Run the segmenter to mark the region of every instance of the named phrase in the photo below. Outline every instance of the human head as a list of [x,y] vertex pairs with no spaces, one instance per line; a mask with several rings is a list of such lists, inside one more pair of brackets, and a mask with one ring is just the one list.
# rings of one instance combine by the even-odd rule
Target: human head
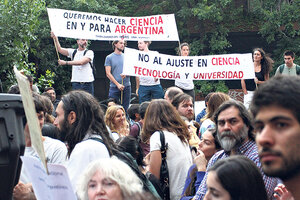
[[180,88],[173,86],[171,87],[170,87],[166,90],[164,98],[165,99],[169,102],[172,103],[173,100],[176,95],[180,93],[184,93],[183,92]]
[[253,128],[252,123],[252,119],[250,114],[242,103],[238,101],[232,100],[228,100],[223,103],[216,111],[214,117],[214,121],[216,125],[217,135],[218,140],[222,148],[226,151],[230,151],[234,149],[239,147],[243,142],[249,139],[254,140]]
[[131,119],[136,122],[140,120],[139,107],[141,105],[137,104],[131,104],[127,111],[128,114],[130,118]]
[[141,51],[148,51],[149,50],[149,46],[151,43],[151,41],[147,41],[139,40],[138,43],[138,49]]
[[42,134],[43,136],[47,136],[52,138],[54,139],[58,139],[59,135],[59,131],[57,127],[50,123],[45,123],[42,128]]
[[111,98],[107,99],[107,107],[109,107],[115,105],[119,105],[119,102],[114,98]]
[[54,117],[52,115],[54,108],[53,103],[51,101],[49,96],[46,96],[50,94],[46,93],[47,95],[42,94],[41,97],[45,106],[46,110],[45,114],[44,112],[45,116],[45,121],[51,123],[55,122],[54,121]]
[[300,79],[298,76],[276,76],[267,82],[255,92],[250,108],[255,119],[254,124],[256,136],[256,140],[263,169],[263,170],[267,175],[281,178],[284,182],[288,181],[292,178],[300,175],[300,152],[299,148],[300,144],[300,105],[299,101],[300,97],[300,87],[299,83]]
[[49,94],[50,94],[51,97],[51,101],[54,102],[55,102],[56,98],[56,93],[53,87],[48,87],[46,88],[45,88],[44,92],[45,92]]
[[105,121],[106,125],[110,128],[110,130],[114,132],[118,132],[120,129],[121,128],[127,124],[125,122],[126,118],[125,113],[126,113],[123,107],[119,105],[115,105],[108,108],[105,114]]
[[[142,182],[140,180],[127,164],[124,163],[116,158],[109,158],[105,159],[102,159],[91,162],[84,171],[79,179],[79,183],[77,187],[77,194],[80,200],[94,200],[98,197],[106,198],[114,200],[115,199],[119,200],[128,199],[132,195],[137,192],[142,192],[143,186]],[[109,182],[110,187],[107,188],[103,183]],[[95,176],[96,173],[99,176]]]
[[261,71],[262,71],[264,75],[269,74],[272,69],[272,66],[274,62],[265,52],[262,48],[254,48],[252,52],[252,57],[254,62],[259,62],[261,65]]
[[143,102],[141,105],[140,103],[139,109],[139,113],[142,120],[143,120],[147,109],[150,103],[149,101],[147,101]]
[[192,120],[194,117],[193,100],[193,98],[189,95],[184,93],[180,93],[175,96],[172,102],[173,107],[174,106],[181,116],[184,116],[189,119],[187,120]]
[[220,199],[236,199],[251,200],[255,199],[260,200],[267,200],[267,195],[261,173],[260,171],[254,163],[254,162],[244,156],[239,155],[237,156],[231,156],[223,159],[219,159],[212,167],[208,169],[208,173],[207,184],[208,189],[204,199],[212,199],[210,200],[218,199],[213,196],[215,195],[219,195]]
[[86,39],[77,39],[77,42],[78,48],[83,49],[85,49],[86,48],[88,44],[88,40]]
[[112,43],[112,47],[114,51],[122,52],[124,49],[126,45],[126,41],[121,39],[122,40],[114,40]]
[[207,110],[206,108],[207,115],[206,113],[205,119],[212,119],[214,113],[219,107],[222,103],[230,99],[229,95],[226,94],[222,92],[213,92],[215,93],[210,93],[210,96],[207,105]]
[[124,136],[126,137],[121,137],[116,141],[117,145],[117,147],[120,151],[125,152],[126,152],[132,155],[132,156],[136,161],[139,166],[145,166],[145,164],[143,160],[143,152],[138,140],[137,140],[132,136]]
[[293,64],[295,57],[295,53],[293,51],[287,50],[284,52],[284,59],[285,63],[288,67],[292,67],[293,65]]
[[147,141],[150,137],[155,131],[163,130],[167,130],[174,133],[179,137],[181,141],[187,143],[188,139],[189,141],[190,135],[187,126],[183,120],[181,119],[179,114],[171,104],[165,100],[161,99],[154,99],[156,100],[152,100],[147,109],[145,116],[143,128],[142,133],[142,137],[143,141]]
[[221,149],[220,145],[217,140],[216,138],[215,140],[216,130],[213,128],[208,128],[201,136],[199,146],[199,150],[203,152],[207,161],[209,161],[212,156],[219,150]]
[[190,47],[189,44],[184,42],[185,43],[181,43],[178,50],[178,55],[183,56],[189,56],[190,51]]
[[210,93],[206,95],[204,100],[205,102],[205,103],[206,108],[210,97],[213,93],[214,92],[210,92]]
[[81,142],[88,132],[93,132],[93,134],[100,135],[110,154],[111,154],[111,147],[113,146],[113,142],[109,136],[104,120],[104,116],[100,106],[97,100],[90,94],[84,91],[78,90],[71,91],[63,96],[61,100],[56,109],[56,114],[57,116],[53,124],[60,130],[60,136],[62,140],[67,142],[69,149],[69,156],[77,143]]
[[20,90],[18,85],[12,85],[9,89],[7,93],[12,94],[20,94]]
[[33,77],[31,75],[25,74],[25,76],[26,76],[28,80],[30,85],[30,89],[32,90],[33,81]]
[[45,114],[47,110],[46,106],[45,106],[43,97],[40,95],[35,93],[31,94],[33,95],[33,99],[36,111],[37,116],[39,121],[40,128],[42,129],[42,128],[44,124]]

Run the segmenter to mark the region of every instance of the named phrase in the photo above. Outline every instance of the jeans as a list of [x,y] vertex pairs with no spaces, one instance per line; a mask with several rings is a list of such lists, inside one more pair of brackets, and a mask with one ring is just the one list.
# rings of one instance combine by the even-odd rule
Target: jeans
[[139,102],[140,104],[146,101],[151,101],[153,99],[157,99],[164,98],[164,93],[161,85],[159,83],[158,85],[148,86],[140,85],[138,92],[139,100]]
[[93,82],[72,82],[72,89],[75,90],[83,90],[93,95],[94,95],[94,87]]
[[122,101],[124,102],[121,102],[121,91],[116,87],[110,87],[109,92],[108,98],[114,98],[118,100],[121,104],[127,113],[128,106],[129,107],[131,95],[131,86],[125,86],[124,90],[123,91],[123,97]]

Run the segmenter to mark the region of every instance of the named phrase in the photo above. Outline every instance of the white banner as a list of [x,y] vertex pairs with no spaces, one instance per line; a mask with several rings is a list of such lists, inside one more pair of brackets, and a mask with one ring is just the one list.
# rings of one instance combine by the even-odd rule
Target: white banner
[[153,77],[163,79],[176,79],[207,80],[220,80],[243,79],[252,79],[255,77],[254,66],[251,53],[243,54],[229,54],[219,55],[197,56],[174,56],[162,54],[158,54],[157,52],[144,52],[129,48],[125,48],[123,70],[123,74],[131,76],[136,76]]
[[91,13],[67,10],[47,8],[51,29],[56,36],[97,40],[114,40],[123,39],[131,41],[143,40],[148,41],[179,41],[176,23],[174,14],[139,17],[123,17],[106,15]]

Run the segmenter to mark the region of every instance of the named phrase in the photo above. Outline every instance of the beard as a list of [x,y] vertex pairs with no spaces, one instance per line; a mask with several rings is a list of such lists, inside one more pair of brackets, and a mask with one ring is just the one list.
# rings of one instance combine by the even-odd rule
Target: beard
[[117,47],[118,51],[122,52],[124,49],[125,48],[118,48]]
[[266,162],[262,163],[262,168],[264,172],[267,176],[276,177],[277,177],[285,181],[297,176],[300,174],[300,158],[299,154],[295,153],[298,151],[296,149],[290,152],[293,152],[288,156],[284,156],[280,151],[272,150],[272,149],[268,147],[264,147],[259,153],[259,154],[264,153],[272,153],[272,154],[280,157],[282,162],[280,166],[276,168],[272,164],[274,163],[270,162]]
[[68,119],[64,119],[64,121],[60,124],[60,128],[59,133],[60,131],[59,139],[64,142],[67,140],[67,137],[69,134],[71,127],[67,120]]
[[225,131],[220,134],[220,133],[217,134],[217,138],[221,146],[224,150],[226,152],[228,152],[232,150],[237,148],[244,142],[248,135],[248,130],[247,126],[243,125],[245,126],[240,130],[241,131],[237,134],[231,131]]

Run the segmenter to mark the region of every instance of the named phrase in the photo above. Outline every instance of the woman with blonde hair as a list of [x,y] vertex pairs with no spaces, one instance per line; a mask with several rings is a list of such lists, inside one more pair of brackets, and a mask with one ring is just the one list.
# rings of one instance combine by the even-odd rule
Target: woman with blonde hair
[[105,116],[105,122],[112,134],[113,140],[115,141],[120,137],[128,136],[129,132],[129,124],[126,119],[126,116],[125,111],[123,107],[119,105],[113,105],[115,106],[110,106],[107,110]]
[[215,128],[215,124],[213,121],[213,117],[214,113],[222,103],[230,99],[229,95],[226,94],[222,92],[214,92],[210,97],[207,106],[207,112],[203,119],[201,120],[200,135],[199,133],[200,137],[208,128]]
[[89,164],[80,177],[77,187],[77,195],[79,200],[94,200],[99,199],[120,200],[131,199],[131,197],[137,193],[143,193],[143,184],[140,180],[128,165],[114,157],[112,158],[100,159],[93,162]]
[[161,149],[162,143],[161,145],[160,130],[165,138],[165,143],[167,147],[166,154],[166,159],[168,167],[168,172],[170,191],[170,199],[175,200],[180,199],[182,191],[184,187],[184,181],[189,168],[192,164],[192,158],[188,142],[190,135],[187,126],[184,121],[180,118],[179,114],[173,106],[168,101],[161,99],[156,100],[152,100],[147,109],[144,122],[142,134],[142,139],[146,141],[150,140],[150,155],[149,170],[154,176],[160,180],[160,172],[162,160]]

